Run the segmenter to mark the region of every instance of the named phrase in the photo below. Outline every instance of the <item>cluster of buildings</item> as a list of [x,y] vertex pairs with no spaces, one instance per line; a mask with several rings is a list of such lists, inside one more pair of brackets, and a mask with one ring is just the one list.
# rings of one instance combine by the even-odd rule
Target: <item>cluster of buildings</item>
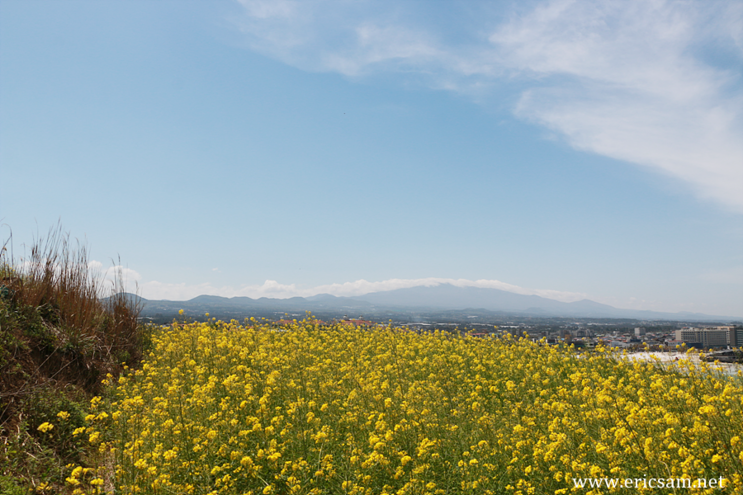
[[677,346],[684,345],[688,348],[710,349],[715,348],[743,348],[743,326],[725,325],[725,326],[684,327],[668,332],[649,332],[644,328],[635,328],[633,334],[629,333],[622,335],[612,335],[608,334],[602,339],[604,344],[612,347],[635,348],[638,344],[656,348],[673,349]]
[[675,339],[679,344],[683,343],[690,347],[714,348],[715,347],[733,347],[731,348],[743,347],[743,327],[737,326],[718,326],[714,327],[685,327],[675,331]]
[[633,349],[648,348],[655,350],[674,349],[678,346],[684,345],[688,348],[710,349],[743,348],[743,326],[726,325],[722,326],[705,326],[695,327],[689,326],[673,329],[666,326],[658,328],[648,328],[642,327],[618,329],[607,331],[595,330],[589,327],[580,327],[540,333],[547,338],[549,343],[565,342],[574,344],[578,347],[592,347],[599,344],[610,347]]
[[654,349],[664,348],[669,345],[669,341],[673,341],[673,334],[666,331],[649,331],[644,327],[637,327],[626,332],[615,332],[605,334],[598,339],[602,344],[611,347],[635,349],[644,346]]

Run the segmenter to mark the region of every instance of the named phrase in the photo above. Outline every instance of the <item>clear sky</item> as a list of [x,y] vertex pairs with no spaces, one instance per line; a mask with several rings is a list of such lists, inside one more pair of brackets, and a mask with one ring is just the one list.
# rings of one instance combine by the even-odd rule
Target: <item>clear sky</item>
[[0,219],[4,239],[12,229],[15,255],[59,221],[72,236],[87,241],[92,259],[107,267],[119,257],[144,298],[183,300],[202,294],[285,297],[326,292],[343,295],[446,281],[540,294],[566,301],[587,298],[619,307],[743,316],[743,1],[493,1],[480,2],[284,0],[144,1],[66,1],[0,0]]

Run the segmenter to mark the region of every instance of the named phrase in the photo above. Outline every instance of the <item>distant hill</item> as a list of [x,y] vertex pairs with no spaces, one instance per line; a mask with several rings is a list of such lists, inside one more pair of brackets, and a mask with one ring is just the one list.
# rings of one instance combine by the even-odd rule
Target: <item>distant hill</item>
[[370,302],[378,306],[455,310],[459,309],[474,308],[497,312],[514,313],[523,315],[610,318],[654,319],[659,320],[708,320],[713,319],[725,321],[741,320],[741,317],[718,316],[695,313],[671,313],[640,310],[621,309],[586,299],[580,301],[567,303],[534,295],[524,295],[492,288],[458,287],[447,283],[428,287],[424,286],[372,293],[351,298],[356,300]]
[[370,316],[413,312],[417,314],[444,311],[472,309],[507,315],[542,317],[611,318],[650,320],[698,321],[740,321],[741,317],[734,317],[693,313],[675,313],[622,309],[588,300],[567,303],[534,295],[524,295],[492,288],[458,287],[447,283],[428,287],[424,286],[371,293],[352,297],[339,297],[327,294],[322,294],[305,298],[295,297],[286,299],[237,297],[230,298],[202,295],[187,301],[147,300],[140,298],[144,306],[142,315],[146,317],[170,317],[182,309],[191,316],[207,313],[222,319],[241,319],[248,316],[274,314],[284,312],[302,315],[305,311],[333,316],[365,314]]
[[470,287],[458,287],[447,283],[428,287],[424,286],[372,293],[351,298],[356,300],[369,302],[379,306],[411,307],[433,309],[456,309],[475,308],[501,312],[536,313],[542,313],[550,315],[572,315],[604,311],[615,310],[612,307],[589,301],[577,303],[566,303],[533,295],[524,295],[497,289]]

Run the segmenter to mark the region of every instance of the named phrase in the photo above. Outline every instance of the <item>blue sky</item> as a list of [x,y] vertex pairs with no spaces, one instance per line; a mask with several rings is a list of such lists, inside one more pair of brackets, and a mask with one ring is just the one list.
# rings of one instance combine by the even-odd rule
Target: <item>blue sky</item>
[[87,241],[92,258],[105,269],[118,257],[145,298],[187,299],[202,294],[285,297],[326,292],[343,295],[447,281],[541,295],[567,301],[589,298],[619,307],[743,316],[743,2],[590,1],[485,2],[351,1],[24,1],[0,0],[0,221],[4,238],[12,228],[15,254],[59,221],[72,236]]

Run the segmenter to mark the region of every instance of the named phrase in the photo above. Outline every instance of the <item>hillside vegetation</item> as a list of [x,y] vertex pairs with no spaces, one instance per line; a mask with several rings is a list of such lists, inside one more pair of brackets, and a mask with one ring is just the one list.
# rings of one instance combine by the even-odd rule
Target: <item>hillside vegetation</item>
[[89,455],[89,444],[71,435],[75,428],[82,426],[90,399],[101,391],[101,381],[108,374],[118,375],[124,364],[132,365],[138,361],[147,342],[147,329],[137,324],[138,308],[122,294],[120,277],[107,287],[99,275],[90,270],[85,247],[71,244],[69,236],[55,228],[48,237],[35,243],[27,259],[12,259],[6,242],[0,255],[0,494],[21,494],[32,490],[58,493],[65,486],[66,464],[85,462]]

